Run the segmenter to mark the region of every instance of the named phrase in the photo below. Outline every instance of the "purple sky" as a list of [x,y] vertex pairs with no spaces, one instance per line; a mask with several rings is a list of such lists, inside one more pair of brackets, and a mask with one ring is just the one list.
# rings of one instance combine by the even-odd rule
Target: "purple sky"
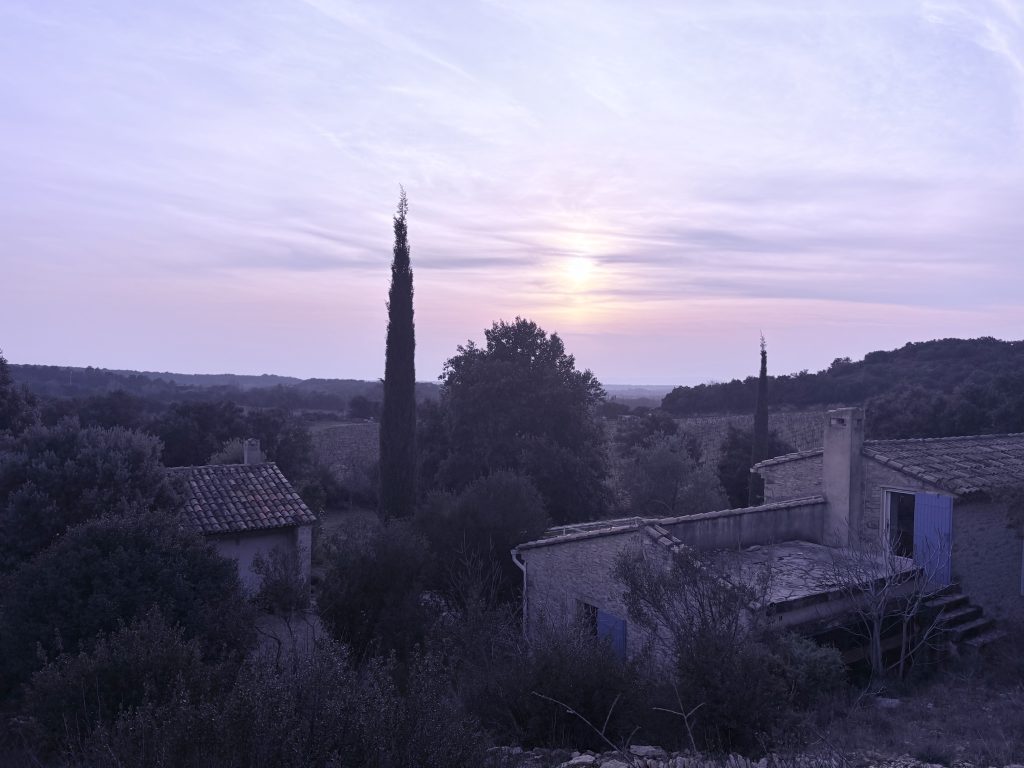
[[562,335],[578,362],[609,383],[689,383],[756,374],[759,332],[765,333],[774,372],[824,368],[834,358],[946,335],[1024,338],[1024,1],[760,0],[410,2],[139,0],[4,0],[0,8],[0,230],[3,234],[0,345],[10,361],[166,370],[370,378],[382,375],[392,216],[401,182],[408,189],[416,302],[418,379],[433,379],[458,345],[497,319],[523,315]]

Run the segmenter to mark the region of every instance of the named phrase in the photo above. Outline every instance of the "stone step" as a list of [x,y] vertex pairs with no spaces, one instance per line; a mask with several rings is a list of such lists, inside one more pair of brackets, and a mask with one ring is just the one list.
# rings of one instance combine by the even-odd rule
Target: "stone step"
[[961,606],[968,602],[968,597],[960,592],[955,594],[949,594],[936,597],[929,599],[924,602],[925,607],[930,609],[947,610]]
[[981,649],[993,643],[1006,637],[1008,633],[1003,630],[995,628],[992,628],[966,640],[964,644],[975,649]]
[[965,623],[952,627],[949,631],[951,638],[954,642],[961,642],[969,638],[980,635],[993,626],[994,622],[991,618],[981,617]]
[[961,626],[981,617],[982,613],[982,609],[977,606],[966,604],[951,610],[946,610],[940,613],[936,620],[937,625],[945,629],[952,629],[958,626]]

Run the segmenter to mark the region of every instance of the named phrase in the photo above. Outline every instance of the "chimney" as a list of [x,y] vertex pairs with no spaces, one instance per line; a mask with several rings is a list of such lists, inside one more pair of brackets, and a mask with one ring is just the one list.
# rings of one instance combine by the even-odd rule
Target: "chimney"
[[260,448],[260,441],[255,438],[249,438],[243,441],[243,464],[248,465],[263,463],[263,459]]
[[825,413],[822,490],[827,502],[827,509],[823,533],[823,544],[836,547],[848,547],[856,538],[854,532],[859,529],[862,512],[862,469],[861,450],[864,438],[864,414],[862,409],[854,407],[833,410]]

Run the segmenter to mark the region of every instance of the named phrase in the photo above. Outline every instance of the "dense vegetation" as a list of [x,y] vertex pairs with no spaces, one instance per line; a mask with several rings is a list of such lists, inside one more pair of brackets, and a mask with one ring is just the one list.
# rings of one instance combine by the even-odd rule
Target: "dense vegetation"
[[[1024,342],[982,338],[969,340],[951,339],[910,343],[897,350],[869,352],[861,362],[839,357],[823,372],[773,376],[768,378],[773,408],[820,408],[840,404],[864,404],[867,409],[869,437],[886,438],[1024,431]],[[707,413],[752,413],[756,399],[757,379],[749,376],[746,380],[678,387],[664,398],[662,407],[675,416]]]
[[[600,749],[632,739],[673,749],[737,750],[755,755],[818,738],[825,716],[814,712],[823,699],[842,704],[846,683],[836,653],[779,631],[746,610],[755,595],[710,561],[683,551],[668,562],[622,557],[615,571],[637,628],[665,629],[667,668],[642,654],[626,663],[587,623],[537,629],[527,642],[518,616],[522,575],[507,554],[517,543],[538,537],[548,525],[610,514],[690,514],[724,506],[723,486],[734,503],[746,498],[753,432],[731,431],[716,468],[669,414],[649,410],[620,421],[610,445],[600,418],[605,392],[590,371],[579,371],[559,338],[527,320],[493,324],[482,347],[468,342],[446,364],[439,400],[419,409],[420,469],[423,479],[414,517],[345,525],[336,535],[317,537],[316,615],[294,563],[274,552],[260,563],[264,586],[253,599],[242,593],[235,566],[180,524],[180,490],[167,480],[164,464],[238,461],[241,438],[254,435],[308,498],[325,500],[334,480],[312,457],[308,427],[299,408],[260,405],[189,385],[162,382],[160,395],[118,389],[57,397],[19,387],[0,360],[0,763],[56,766],[421,766],[486,765],[486,747],[496,744]],[[291,644],[266,629],[270,620],[284,621]],[[957,385],[936,395],[941,405],[968,392]],[[346,407],[373,410],[370,397],[358,394]],[[916,399],[891,414],[913,416]],[[771,381],[773,403],[779,399],[778,377]],[[618,476],[610,478],[609,458],[618,461]]]

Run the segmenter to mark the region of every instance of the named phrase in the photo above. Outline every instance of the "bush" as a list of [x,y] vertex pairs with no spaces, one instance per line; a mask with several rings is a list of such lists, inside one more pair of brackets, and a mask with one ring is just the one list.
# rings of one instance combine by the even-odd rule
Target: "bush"
[[371,657],[361,668],[353,665],[346,648],[322,637],[307,653],[289,656],[283,665],[267,654],[257,654],[244,662],[228,688],[195,698],[183,685],[176,696],[162,697],[144,688],[137,703],[122,709],[112,722],[102,723],[62,744],[69,763],[97,768],[132,765],[184,768],[272,766],[279,768],[338,768],[349,765],[396,768],[414,765],[429,768],[479,764],[484,753],[475,721],[465,713],[447,685],[448,673],[434,656],[414,656],[400,687],[394,663]]
[[416,522],[430,544],[434,566],[431,581],[433,585],[451,591],[453,577],[459,579],[457,571],[472,562],[480,562],[486,574],[493,571],[496,583],[494,599],[509,599],[519,594],[521,574],[510,557],[510,550],[519,543],[540,537],[549,524],[540,495],[530,481],[511,472],[500,471],[475,482],[459,495],[434,493],[418,511]]
[[118,716],[143,705],[164,706],[179,698],[194,700],[208,696],[212,690],[223,689],[232,673],[230,665],[210,664],[204,660],[200,644],[195,639],[186,640],[181,626],[170,626],[156,608],[148,614],[108,635],[101,635],[90,652],[63,655],[33,675],[26,695],[24,711],[38,728],[37,743],[50,747],[68,746],[88,739],[97,729],[112,726]]
[[180,624],[186,639],[198,638],[204,655],[210,657],[245,651],[251,644],[253,634],[250,611],[242,593],[235,563],[221,557],[197,535],[182,530],[176,518],[151,514],[128,518],[101,518],[70,530],[53,545],[11,574],[0,610],[0,675],[6,690],[27,679],[44,662],[66,652],[90,651],[98,634],[116,631],[122,623],[130,623],[157,606],[169,622]]
[[626,590],[624,596],[630,617],[654,636],[662,639],[670,661],[680,712],[694,712],[689,724],[700,747],[716,751],[756,751],[791,736],[800,713],[841,683],[844,672],[838,653],[775,630],[761,607],[769,585],[738,581],[733,573],[720,565],[713,556],[686,548],[674,553],[666,564],[665,553],[652,554],[642,549],[622,553],[616,561],[615,574]]
[[366,535],[330,540],[324,545],[326,568],[318,599],[321,620],[336,640],[348,644],[360,658],[374,652],[396,651],[403,656],[423,639],[428,622],[428,613],[422,603],[423,579],[427,561],[426,542],[401,522],[394,521]]
[[74,421],[66,421],[54,427],[33,427],[24,432],[0,458],[0,568],[10,569],[43,549],[72,526],[103,515],[129,515],[147,509],[172,509],[178,504],[179,496],[160,462],[160,442],[153,437],[125,429],[79,428]]

